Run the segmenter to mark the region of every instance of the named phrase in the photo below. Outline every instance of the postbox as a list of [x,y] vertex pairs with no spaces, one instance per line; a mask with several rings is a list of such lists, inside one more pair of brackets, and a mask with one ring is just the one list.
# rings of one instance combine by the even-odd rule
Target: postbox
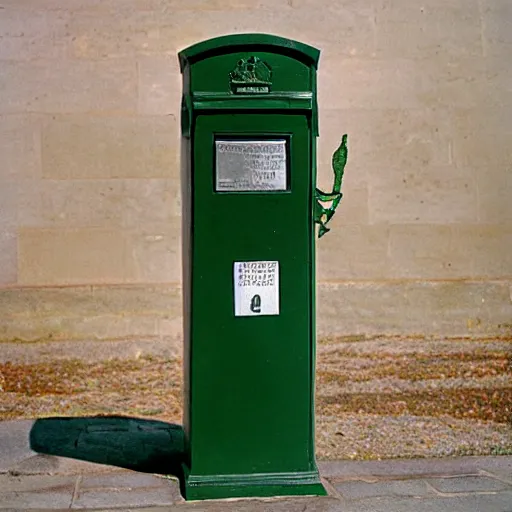
[[183,77],[182,115],[183,290],[184,312],[184,427],[186,443],[183,486],[186,499],[289,495],[325,495],[316,465],[314,447],[315,301],[315,222],[320,224],[320,236],[329,229],[325,226],[335,210],[322,207],[321,201],[339,201],[339,190],[321,196],[316,188],[315,153],[317,130],[316,72],[320,51],[299,42],[262,33],[225,36],[201,42],[178,53]]

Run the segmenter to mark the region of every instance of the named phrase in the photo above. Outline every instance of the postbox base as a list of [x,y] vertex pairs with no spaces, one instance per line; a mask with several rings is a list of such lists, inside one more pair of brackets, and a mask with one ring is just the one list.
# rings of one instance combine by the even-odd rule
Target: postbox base
[[194,475],[190,473],[188,468],[184,465],[184,492],[186,500],[197,500],[251,497],[300,496],[310,495],[317,496],[325,496],[327,493],[321,482],[318,471],[283,473],[243,474],[235,475]]

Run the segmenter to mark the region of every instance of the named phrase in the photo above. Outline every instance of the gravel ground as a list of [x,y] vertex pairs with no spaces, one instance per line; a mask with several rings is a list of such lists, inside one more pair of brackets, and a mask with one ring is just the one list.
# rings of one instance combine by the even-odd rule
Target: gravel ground
[[362,382],[354,382],[350,381],[344,382],[342,386],[325,384],[321,388],[322,396],[334,396],[339,394],[341,389],[345,394],[374,393],[384,394],[403,393],[409,393],[423,391],[448,390],[461,389],[507,389],[511,387],[511,377],[504,375],[493,377],[486,377],[479,379],[452,378],[412,381],[396,378],[390,378],[374,379]]
[[397,416],[362,414],[345,414],[338,416],[317,416],[317,452],[322,459],[369,459],[433,457],[492,454],[512,454],[512,431],[509,425],[477,421],[459,420],[448,416],[434,417],[424,417],[405,414]]
[[[472,340],[462,339],[432,339],[380,338],[357,341],[330,338],[319,342],[317,358],[316,417],[317,452],[320,459],[371,459],[405,457],[434,457],[456,455],[512,454],[512,342],[505,339]],[[3,344],[0,353],[0,419],[119,414],[180,422],[182,383],[181,347],[174,340],[152,339],[109,342],[60,342],[25,344]]]

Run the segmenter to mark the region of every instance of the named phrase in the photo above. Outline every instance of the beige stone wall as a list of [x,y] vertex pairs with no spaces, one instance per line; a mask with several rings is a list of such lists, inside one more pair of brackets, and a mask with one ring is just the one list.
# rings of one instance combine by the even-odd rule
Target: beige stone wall
[[332,224],[332,231],[318,243],[319,325],[320,334],[394,334],[495,335],[512,333],[512,66],[512,5],[509,0],[328,0],[0,0],[0,340],[27,339],[179,335],[180,233],[179,158],[179,107],[181,87],[176,51],[206,38],[237,32],[267,32],[297,39],[322,49],[319,72],[320,131],[319,148],[319,184],[328,188],[331,179],[330,156],[343,132],[349,133],[350,153],[344,186],[345,197]]

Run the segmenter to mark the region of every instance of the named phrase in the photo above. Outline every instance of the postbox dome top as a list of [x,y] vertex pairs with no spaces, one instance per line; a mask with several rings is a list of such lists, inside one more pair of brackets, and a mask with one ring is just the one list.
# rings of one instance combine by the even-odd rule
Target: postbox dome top
[[191,64],[209,57],[222,54],[240,51],[246,48],[252,50],[256,49],[277,53],[288,54],[296,59],[316,68],[320,54],[319,50],[311,46],[294,40],[268,34],[256,33],[250,33],[248,34],[235,34],[213,38],[193,45],[181,51],[178,55],[182,72],[187,64]]

